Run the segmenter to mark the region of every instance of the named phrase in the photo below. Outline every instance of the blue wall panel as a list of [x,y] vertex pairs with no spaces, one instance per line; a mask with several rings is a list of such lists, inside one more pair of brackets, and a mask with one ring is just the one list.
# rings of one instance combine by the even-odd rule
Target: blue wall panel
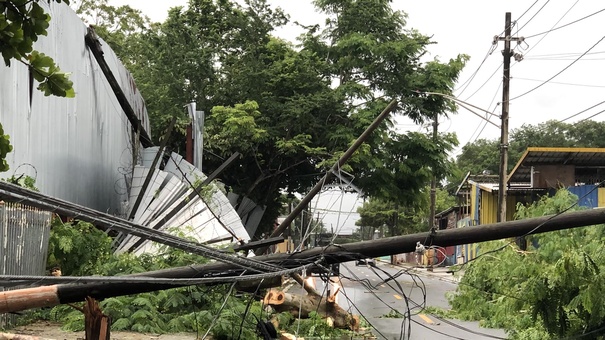
[[584,207],[590,208],[594,208],[598,207],[598,191],[595,187],[595,185],[584,185],[580,186],[576,186],[567,188],[573,194],[577,195],[579,200],[578,205]]

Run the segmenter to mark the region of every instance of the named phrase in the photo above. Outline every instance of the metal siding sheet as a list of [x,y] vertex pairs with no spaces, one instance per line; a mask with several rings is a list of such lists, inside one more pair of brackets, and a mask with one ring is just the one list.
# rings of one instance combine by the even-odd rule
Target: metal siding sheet
[[[102,211],[120,213],[122,209],[121,202],[127,199],[126,182],[132,167],[132,156],[130,138],[130,125],[96,61],[85,45],[86,26],[66,4],[40,2],[52,17],[47,36],[43,36],[35,43],[34,48],[52,57],[64,71],[70,72],[76,94],[76,98],[45,97],[43,93],[34,88],[31,107],[29,103],[29,77],[27,67],[14,61],[9,68],[0,63],[0,120],[15,149],[6,157],[11,169],[9,174],[25,174],[36,178],[37,186],[46,194]],[[143,100],[130,76],[112,51],[102,42],[106,61],[122,86],[124,92],[148,131],[148,120]]]
[[[45,275],[47,250],[50,232],[51,213],[43,211],[16,203],[3,202],[0,206],[0,242],[2,246],[0,250],[0,274],[11,275]],[[0,327],[5,327],[15,322],[15,315],[5,314],[0,316]],[[8,290],[8,288],[0,287],[0,291]],[[11,289],[24,287],[14,285]]]
[[[192,199],[160,228],[160,230],[171,232],[177,229],[188,237],[193,237],[199,242],[231,236],[231,232],[239,239],[246,241],[251,238],[242,223],[242,221],[223,192],[221,187],[212,181],[209,185],[213,190],[212,196],[204,202],[198,195]],[[181,202],[182,198],[188,196],[192,191],[190,184],[208,178],[201,171],[185,160],[179,155],[173,153],[163,170],[156,170],[153,175],[160,179],[150,186],[145,194],[148,199],[140,208],[135,215],[135,221],[143,225],[152,226],[161,220]],[[133,250],[134,246],[140,238],[131,235],[125,237],[116,248],[118,253],[132,249],[136,254],[147,252],[158,252],[159,246],[147,240]],[[133,181],[133,194],[139,193],[143,182],[149,170],[143,167],[136,166]],[[152,153],[143,152],[147,161]],[[131,197],[131,204],[135,202],[135,197]],[[150,162],[145,162],[150,166]]]
[[477,186],[473,184],[471,187],[470,194],[471,192],[470,202],[471,208],[470,215],[473,220],[477,220],[479,212],[478,211],[479,206],[478,205],[478,190]]
[[598,188],[597,192],[598,200],[598,207],[605,207],[605,188]]
[[569,191],[577,196],[579,200],[578,202],[578,206],[590,208],[595,208],[599,206],[598,194],[597,189],[594,185],[584,185],[580,186],[568,187]]
[[485,224],[494,223],[497,221],[498,207],[498,201],[497,194],[482,191],[481,194],[480,220],[480,224]]

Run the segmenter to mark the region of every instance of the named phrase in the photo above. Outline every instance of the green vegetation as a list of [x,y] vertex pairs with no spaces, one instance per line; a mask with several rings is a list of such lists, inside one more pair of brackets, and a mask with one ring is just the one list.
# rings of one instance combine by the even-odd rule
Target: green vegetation
[[388,0],[354,1],[315,1],[316,10],[329,16],[329,23],[322,28],[322,23],[307,27],[297,46],[272,36],[272,31],[289,21],[285,13],[270,6],[266,0],[233,1],[190,0],[186,8],[171,8],[164,23],[151,23],[138,11],[123,7],[111,7],[104,1],[84,1],[77,8],[84,18],[94,24],[98,34],[109,43],[132,74],[146,102],[153,138],[157,141],[168,122],[175,114],[178,118],[176,134],[169,147],[184,152],[184,129],[189,120],[183,108],[184,103],[195,102],[198,110],[206,111],[203,171],[211,172],[236,151],[242,155],[237,165],[227,168],[220,176],[229,190],[251,199],[266,209],[257,233],[268,232],[279,213],[283,194],[306,193],[384,108],[395,97],[400,103],[396,111],[367,141],[343,169],[356,175],[356,184],[369,194],[398,200],[401,206],[415,201],[418,191],[424,188],[431,173],[448,173],[450,166],[446,153],[457,143],[453,135],[442,135],[435,141],[421,133],[403,133],[395,129],[395,115],[407,116],[420,123],[455,110],[453,104],[441,97],[419,94],[416,90],[450,94],[454,83],[467,59],[465,55],[443,62],[438,60],[420,61],[432,41],[426,36],[405,27],[405,14],[392,10]]
[[[13,59],[28,66],[35,80],[39,82],[38,89],[44,92],[45,96],[52,95],[63,97],[75,97],[73,84],[69,79],[67,73],[61,71],[52,58],[33,49],[33,44],[41,36],[47,35],[47,30],[51,18],[39,4],[40,0],[10,0],[0,2],[0,50],[6,66],[10,66]],[[63,2],[69,4],[69,0],[54,0],[58,3]]]
[[[355,233],[358,239],[367,240],[372,239],[375,230],[385,227],[388,229],[388,236],[393,236],[425,231],[428,231],[428,219],[430,203],[430,188],[426,187],[421,190],[414,204],[402,205],[379,199],[371,199],[366,202],[357,210],[360,215],[360,219],[355,223],[359,227]],[[455,201],[454,197],[450,196],[447,191],[438,188],[436,192],[436,212],[442,211],[454,205]]]
[[[604,335],[605,305],[602,292],[605,287],[605,256],[601,248],[605,238],[602,225],[540,234],[531,237],[528,251],[521,251],[512,243],[505,241],[490,242],[481,245],[480,257],[467,265],[466,270],[456,293],[450,297],[453,316],[466,320],[480,320],[484,326],[505,328],[514,339],[539,339],[558,338],[587,333],[591,334],[590,339]],[[545,197],[528,207],[519,206],[517,214],[519,218],[535,217],[561,212],[577,201],[577,197],[561,189],[554,197]]]
[[[509,161],[509,172],[514,166],[528,147],[596,147],[600,148],[605,147],[605,142],[602,137],[605,132],[605,122],[583,121],[571,124],[552,120],[536,125],[524,125],[517,129],[513,129],[510,134]],[[457,165],[461,172],[460,176],[464,176],[469,171],[473,174],[481,174],[484,170],[488,170],[493,174],[498,174],[498,168],[500,153],[498,139],[480,139],[464,146],[461,153],[457,158]]]
[[[210,286],[192,286],[126,296],[108,298],[100,302],[100,309],[112,318],[111,329],[117,331],[122,330],[151,333],[195,332],[201,336],[212,326],[210,333],[214,339],[233,339],[238,337],[241,329],[241,339],[255,339],[257,318],[265,320],[273,316],[264,311],[258,297],[248,294],[234,293],[229,285],[212,285]],[[188,265],[207,263],[206,258],[168,247],[161,247],[158,255],[147,255],[135,256],[131,254],[115,255],[111,253],[111,238],[105,233],[84,222],[64,223],[55,218],[52,225],[47,268],[60,267],[64,276],[87,276],[92,275],[115,276]],[[289,313],[275,315],[280,321],[280,330],[291,331],[298,329],[299,334],[314,336],[328,336],[346,334],[347,331],[330,328],[321,317],[315,313],[308,319],[299,321]],[[28,322],[41,319],[61,321],[65,330],[78,331],[84,329],[84,317],[81,312],[68,305],[61,305],[53,308],[29,311],[22,322]]]

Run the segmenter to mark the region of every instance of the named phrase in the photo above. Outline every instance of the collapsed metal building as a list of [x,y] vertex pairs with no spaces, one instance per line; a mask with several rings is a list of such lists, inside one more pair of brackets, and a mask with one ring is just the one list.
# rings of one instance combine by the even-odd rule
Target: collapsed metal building
[[[88,40],[89,29],[69,6],[63,3],[39,2],[52,18],[47,36],[41,37],[34,45],[35,49],[52,57],[63,71],[69,72],[76,94],[75,98],[46,96],[38,90],[27,66],[14,61],[9,68],[0,64],[0,121],[13,146],[13,151],[6,157],[11,170],[0,177],[33,176],[40,191],[50,196],[100,211],[123,217],[127,215],[133,203],[133,182],[140,181],[140,175],[145,173],[150,163],[144,163],[144,147],[151,147],[149,121],[144,101],[132,77],[108,45],[99,39],[98,43],[105,65],[101,63]],[[180,226],[182,220],[189,224],[188,234],[202,241],[229,236],[248,241],[249,236],[223,192],[217,186],[205,201],[200,196],[178,212],[163,228]],[[184,180],[187,176],[204,177],[200,170],[183,160],[179,165],[187,169],[186,177],[165,169],[156,172],[154,184],[141,194],[144,198],[136,218],[144,217],[144,211],[153,206],[156,217],[163,214],[155,208],[170,195],[171,202],[162,202],[165,210],[174,207],[180,196],[188,194],[192,189]],[[216,222],[217,218],[227,217],[225,222]],[[125,101],[130,110],[124,110]],[[157,149],[146,149],[152,152]]]

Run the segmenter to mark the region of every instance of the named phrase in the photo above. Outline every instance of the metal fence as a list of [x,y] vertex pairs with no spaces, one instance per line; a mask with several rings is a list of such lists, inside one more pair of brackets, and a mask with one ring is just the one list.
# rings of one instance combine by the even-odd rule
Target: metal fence
[[[48,246],[52,213],[15,203],[0,202],[0,275],[45,275]],[[15,315],[7,314],[0,314],[0,327],[5,327],[15,322]],[[4,291],[5,287],[0,287],[0,291]],[[10,287],[13,289],[22,287]]]

